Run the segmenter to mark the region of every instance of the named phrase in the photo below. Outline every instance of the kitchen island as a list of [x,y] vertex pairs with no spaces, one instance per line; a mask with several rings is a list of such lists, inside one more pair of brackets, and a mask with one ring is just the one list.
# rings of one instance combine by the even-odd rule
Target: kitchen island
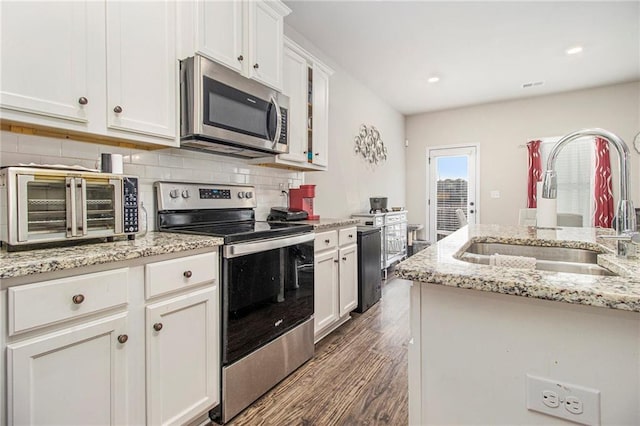
[[[565,420],[527,409],[527,397],[542,399],[527,383],[527,375],[545,378],[564,385],[558,395],[564,402],[576,385],[599,391],[599,401],[581,400],[580,413],[572,413],[561,404],[546,410],[551,414],[587,424],[640,424],[640,261],[618,258],[613,252],[614,242],[599,237],[612,231],[588,228],[537,229],[532,227],[485,225],[469,225],[398,265],[396,275],[414,282],[411,292],[411,326],[412,340],[409,351],[410,424],[567,424]],[[549,247],[570,247],[599,251],[598,264],[614,272],[618,276],[602,276],[500,267],[470,263],[460,260],[466,249],[476,242],[491,242]]]

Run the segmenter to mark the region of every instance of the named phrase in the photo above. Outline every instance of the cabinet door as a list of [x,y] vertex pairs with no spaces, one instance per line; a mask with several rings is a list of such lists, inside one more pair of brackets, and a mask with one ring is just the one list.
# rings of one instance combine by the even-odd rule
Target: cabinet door
[[313,154],[313,163],[322,166],[328,166],[329,116],[329,81],[330,75],[328,71],[318,64],[314,64],[313,69],[313,118],[313,134],[312,138]]
[[339,294],[340,308],[339,312],[341,317],[347,314],[357,307],[358,303],[358,290],[357,283],[358,279],[357,266],[357,245],[352,245],[339,249],[340,265],[340,292]]
[[117,129],[172,139],[176,139],[177,67],[175,36],[176,28],[175,2],[170,0],[149,2],[106,2],[107,18],[106,22],[107,34],[107,126],[111,129]]
[[307,163],[308,138],[307,133],[308,122],[307,118],[308,98],[307,94],[308,72],[308,67],[306,59],[291,49],[285,48],[283,61],[284,69],[284,86],[283,93],[289,97],[289,109],[288,113],[289,131],[289,153],[279,155],[284,159]]
[[331,324],[339,319],[339,308],[338,267],[337,250],[331,250],[315,255],[314,276],[314,332],[317,333],[327,326]]
[[248,45],[250,61],[247,65],[248,76],[278,90],[282,89],[283,32],[283,16],[270,6],[268,2],[261,0],[248,2]]
[[69,2],[13,2],[1,2],[0,39],[0,49],[2,53],[0,64],[0,104],[4,108],[82,122],[87,122],[85,99],[91,96],[88,93],[87,63],[89,19],[86,2],[79,1]]
[[127,401],[125,356],[128,343],[119,343],[118,338],[126,334],[126,314],[124,313],[8,346],[7,351],[8,373],[8,424],[25,425],[99,425],[121,425],[127,423],[125,410]]
[[200,53],[237,71],[242,72],[243,62],[248,60],[243,53],[243,17],[242,2],[236,1],[201,1],[197,3],[197,43],[196,50]]
[[146,307],[147,361],[147,422],[153,425],[184,424],[216,404],[219,400],[219,331],[218,286],[213,286]]

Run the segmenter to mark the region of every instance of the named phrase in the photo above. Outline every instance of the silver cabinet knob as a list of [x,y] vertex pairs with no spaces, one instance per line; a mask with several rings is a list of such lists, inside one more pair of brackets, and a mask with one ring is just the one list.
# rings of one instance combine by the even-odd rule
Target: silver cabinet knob
[[118,343],[123,344],[127,342],[128,340],[128,335],[124,334],[117,336]]
[[242,62],[244,59],[243,55],[239,55],[237,58],[238,61]]
[[253,68],[257,70],[259,68],[259,64],[257,63],[253,65]]
[[186,278],[191,278],[192,276],[192,271],[188,270],[184,272],[183,275]]
[[78,99],[78,103],[81,105],[87,105],[88,103],[88,99],[85,97],[81,97]]
[[117,105],[118,106],[115,106],[113,110],[114,112],[120,114],[118,113],[122,113],[123,109],[121,106]]
[[85,298],[85,296],[81,294],[77,294],[72,297],[72,302],[77,305],[78,305],[84,302]]
[[159,332],[163,328],[163,324],[159,322],[153,325],[153,328],[154,330]]

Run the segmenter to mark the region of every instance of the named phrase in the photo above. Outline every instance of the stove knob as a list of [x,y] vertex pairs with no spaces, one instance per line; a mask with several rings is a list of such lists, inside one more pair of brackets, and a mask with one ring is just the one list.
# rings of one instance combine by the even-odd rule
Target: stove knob
[[182,193],[182,197],[186,199],[190,197],[190,193],[189,190],[183,190]]
[[179,190],[175,189],[172,189],[169,193],[170,198],[174,198],[172,199],[178,198],[180,194],[179,195]]
[[247,192],[246,191],[245,196],[247,199],[251,199],[253,197],[253,193],[251,192]]
[[241,191],[239,191],[237,196],[241,199],[245,197],[245,193]]

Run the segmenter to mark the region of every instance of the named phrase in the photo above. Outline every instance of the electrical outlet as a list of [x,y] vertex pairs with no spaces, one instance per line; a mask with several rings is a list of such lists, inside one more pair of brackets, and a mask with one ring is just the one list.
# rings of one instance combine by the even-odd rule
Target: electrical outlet
[[542,392],[543,404],[551,408],[555,408],[559,407],[559,398],[557,393],[549,390],[546,390]]
[[572,384],[526,374],[527,409],[568,420],[577,423],[592,426],[600,426],[600,391]]

